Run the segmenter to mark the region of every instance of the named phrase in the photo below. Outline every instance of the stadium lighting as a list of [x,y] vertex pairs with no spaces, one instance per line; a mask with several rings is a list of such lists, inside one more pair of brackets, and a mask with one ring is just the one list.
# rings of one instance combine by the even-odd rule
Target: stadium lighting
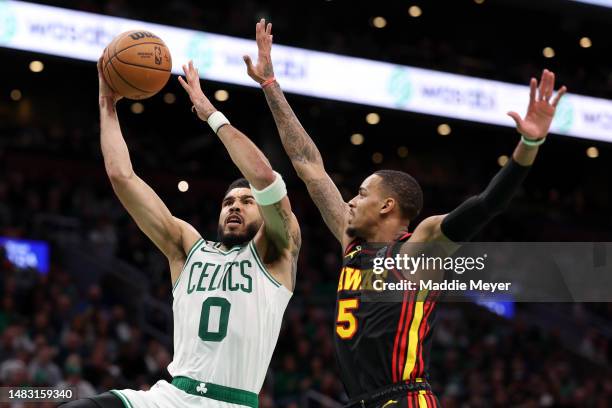
[[553,48],[551,47],[546,47],[543,49],[543,53],[544,57],[548,58],[552,58],[555,56],[555,52]]
[[30,61],[29,68],[32,72],[37,73],[43,71],[44,67],[44,64],[40,61],[36,60],[31,62]]
[[579,43],[582,48],[589,48],[592,46],[592,42],[590,38],[588,37],[582,37],[579,42]]
[[166,104],[172,104],[176,101],[176,97],[173,93],[169,92],[164,94],[163,99]]
[[228,100],[229,96],[229,95],[228,91],[221,89],[219,90],[217,90],[214,94],[215,99],[218,101],[223,102]]
[[500,167],[503,167],[507,163],[509,159],[507,155],[502,155],[498,157],[497,163],[498,163]]
[[131,109],[132,113],[137,114],[139,114],[143,113],[144,109],[144,105],[143,104],[139,102],[136,102],[131,105]]
[[400,158],[406,158],[408,155],[408,150],[406,146],[401,146],[397,149],[397,153]]
[[10,98],[14,101],[19,101],[22,97],[22,92],[18,89],[13,89],[10,93]]
[[473,1],[477,4],[483,4],[484,2],[484,0],[475,0]]
[[450,134],[451,132],[451,127],[447,124],[443,123],[438,126],[437,131],[439,135],[446,136]]
[[383,159],[383,154],[379,152],[375,152],[372,156],[372,159],[373,163],[378,164],[382,163]]
[[377,28],[384,28],[387,24],[387,22],[385,18],[381,16],[376,16],[378,17],[374,17],[372,21],[373,26]]
[[375,125],[379,123],[380,121],[380,116],[376,113],[371,112],[373,113],[368,113],[366,116],[366,122],[371,125]]
[[363,144],[364,140],[364,136],[362,134],[358,133],[354,133],[351,137],[350,140],[353,145],[359,145]]
[[416,18],[421,16],[422,14],[422,10],[419,6],[413,5],[408,10],[409,15],[412,17]]
[[[528,86],[438,71],[292,47],[276,44],[274,60],[291,69],[277,74],[285,92],[376,107],[509,127],[515,127],[514,122],[506,115],[506,111],[523,109],[524,99],[529,91]],[[252,87],[258,86],[244,72],[242,56],[256,51],[253,39],[246,39],[61,8],[12,0],[0,1],[5,10],[9,10],[15,29],[10,35],[0,35],[0,47],[96,62],[107,43],[120,33],[136,26],[150,29],[163,38],[173,53],[173,61],[193,61],[207,80]],[[612,142],[608,121],[612,114],[612,100],[569,93],[563,98],[551,127],[551,133],[601,141]],[[94,39],[87,35],[58,36],[56,32],[99,33]],[[173,74],[183,74],[180,65],[174,64]],[[364,72],[368,74],[370,80],[363,82]],[[50,27],[62,27],[59,31]],[[4,26],[0,22],[0,32]]]
[[597,148],[593,146],[592,146],[587,149],[586,153],[589,158],[595,158],[599,157],[599,152]]
[[183,180],[180,180],[178,184],[178,190],[181,192],[187,192],[189,188],[189,185],[187,181]]

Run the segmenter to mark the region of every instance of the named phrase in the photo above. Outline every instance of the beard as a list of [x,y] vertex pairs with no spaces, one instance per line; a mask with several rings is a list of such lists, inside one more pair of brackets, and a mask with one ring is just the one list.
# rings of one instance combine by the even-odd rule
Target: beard
[[233,247],[237,245],[242,245],[248,242],[254,238],[258,231],[260,227],[259,223],[255,222],[252,222],[246,225],[246,231],[242,232],[233,232],[225,233],[225,232],[221,224],[218,225],[217,237],[217,241],[222,243],[225,247],[229,248]]
[[347,227],[346,232],[347,236],[351,238],[356,238],[357,236],[357,230],[353,227]]

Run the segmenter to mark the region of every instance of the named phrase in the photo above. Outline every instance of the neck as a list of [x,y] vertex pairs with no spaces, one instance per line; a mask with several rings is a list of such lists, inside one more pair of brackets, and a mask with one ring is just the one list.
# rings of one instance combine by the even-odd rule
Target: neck
[[409,221],[407,220],[390,220],[381,222],[373,232],[373,233],[368,236],[363,238],[368,242],[390,242],[399,239],[403,233],[407,232]]

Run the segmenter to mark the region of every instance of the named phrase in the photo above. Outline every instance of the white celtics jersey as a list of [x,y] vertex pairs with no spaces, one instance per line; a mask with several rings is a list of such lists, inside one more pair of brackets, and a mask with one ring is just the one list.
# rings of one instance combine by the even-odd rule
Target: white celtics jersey
[[190,251],[183,269],[173,289],[174,337],[174,357],[167,370],[173,377],[182,376],[257,393],[261,390],[278,337],[284,312],[292,293],[273,278],[265,268],[252,241],[246,245],[222,251],[219,243],[199,239]]

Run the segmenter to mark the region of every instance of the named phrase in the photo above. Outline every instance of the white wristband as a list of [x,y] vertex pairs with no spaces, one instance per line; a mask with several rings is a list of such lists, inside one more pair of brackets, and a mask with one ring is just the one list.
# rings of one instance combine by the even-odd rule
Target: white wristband
[[261,190],[257,190],[251,185],[250,187],[252,191],[255,201],[260,205],[265,206],[274,204],[278,202],[287,195],[287,191],[285,183],[281,175],[275,171],[276,178],[274,182],[268,186]]
[[214,132],[216,134],[221,126],[230,124],[229,120],[227,119],[223,113],[219,111],[216,111],[210,115],[207,120],[207,122],[211,128]]

